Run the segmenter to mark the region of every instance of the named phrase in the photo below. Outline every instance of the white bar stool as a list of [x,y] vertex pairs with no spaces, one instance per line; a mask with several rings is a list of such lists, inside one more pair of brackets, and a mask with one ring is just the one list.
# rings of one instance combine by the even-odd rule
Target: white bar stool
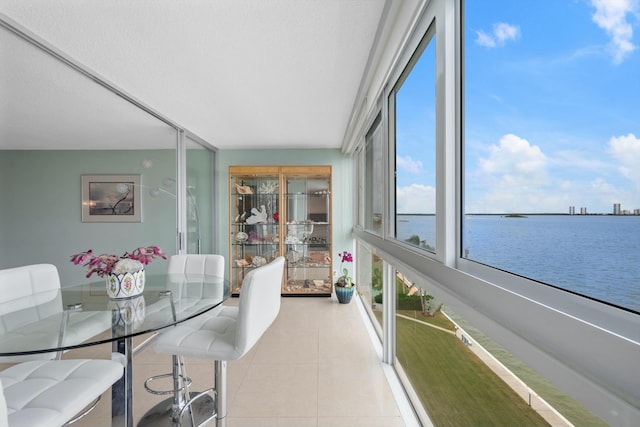
[[[192,397],[188,403],[174,408],[171,418],[148,420],[150,425],[199,426],[216,417],[217,427],[226,426],[227,407],[226,402],[227,361],[240,359],[252,348],[277,317],[280,309],[281,288],[284,266],[284,257],[278,257],[269,264],[252,270],[244,278],[237,307],[225,307],[210,316],[202,316],[181,324],[160,336],[155,345],[155,352],[214,360],[214,386]],[[197,403],[204,400],[214,407],[205,414],[201,413],[202,407]],[[198,405],[198,411],[192,408]]]

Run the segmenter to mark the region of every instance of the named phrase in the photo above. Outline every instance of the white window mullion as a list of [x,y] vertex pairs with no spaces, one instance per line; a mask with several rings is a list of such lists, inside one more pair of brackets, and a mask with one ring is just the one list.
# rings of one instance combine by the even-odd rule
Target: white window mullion
[[456,89],[457,81],[455,49],[456,33],[456,2],[446,1],[436,2],[436,20],[438,24],[436,30],[436,80],[437,118],[436,137],[437,145],[436,149],[437,163],[437,241],[443,243],[438,248],[438,259],[446,265],[451,267],[455,266],[457,253],[456,224],[456,151],[456,110],[458,99]]
[[178,137],[176,154],[177,172],[176,194],[177,214],[177,250],[179,254],[187,253],[186,240],[187,223],[186,200],[186,184],[187,180],[186,171],[186,144],[184,131],[180,130],[178,133]]
[[383,261],[383,299],[384,303],[383,310],[383,363],[394,364],[396,350],[395,309],[396,303],[395,280],[395,268],[386,261]]

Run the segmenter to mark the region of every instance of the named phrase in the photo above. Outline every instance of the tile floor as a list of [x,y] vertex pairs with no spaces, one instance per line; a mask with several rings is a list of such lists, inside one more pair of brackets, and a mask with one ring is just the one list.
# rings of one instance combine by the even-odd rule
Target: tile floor
[[[334,296],[330,298],[283,298],[280,314],[274,323],[252,350],[241,360],[228,362],[228,427],[402,427],[406,426],[355,300],[348,305],[338,304]],[[146,377],[170,371],[170,356],[155,354],[150,345],[134,358],[134,413],[136,424],[144,413],[164,397],[146,393],[141,385]],[[213,378],[213,363],[207,360],[187,359],[188,374],[193,380],[192,391],[212,386]],[[96,410],[75,424],[74,427],[89,427],[109,426],[110,394],[106,394]],[[66,357],[109,357],[110,346],[68,353]],[[237,304],[238,298],[228,300],[228,304]]]

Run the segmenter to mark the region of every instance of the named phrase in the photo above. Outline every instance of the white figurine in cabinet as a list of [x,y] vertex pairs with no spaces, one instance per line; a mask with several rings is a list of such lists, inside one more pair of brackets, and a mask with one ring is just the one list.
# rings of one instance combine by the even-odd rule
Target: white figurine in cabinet
[[247,217],[246,223],[249,224],[266,223],[267,221],[267,214],[266,209],[264,205],[261,205],[261,210],[259,211],[255,208],[251,209],[252,214],[248,219]]

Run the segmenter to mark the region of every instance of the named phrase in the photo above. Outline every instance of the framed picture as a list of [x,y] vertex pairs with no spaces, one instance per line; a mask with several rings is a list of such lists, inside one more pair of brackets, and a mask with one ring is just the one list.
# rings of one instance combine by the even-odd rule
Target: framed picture
[[140,175],[82,175],[82,222],[141,222],[140,183]]

